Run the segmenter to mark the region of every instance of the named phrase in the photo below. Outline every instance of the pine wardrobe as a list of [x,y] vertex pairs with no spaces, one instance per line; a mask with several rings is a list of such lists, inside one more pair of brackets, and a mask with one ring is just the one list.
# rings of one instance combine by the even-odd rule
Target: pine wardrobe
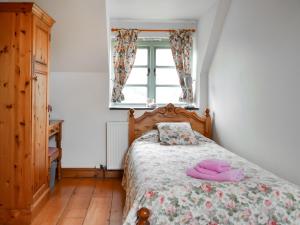
[[32,219],[49,194],[48,173],[48,88],[50,45],[50,30],[55,21],[52,18],[34,3],[0,3],[0,224],[26,225],[30,223]]

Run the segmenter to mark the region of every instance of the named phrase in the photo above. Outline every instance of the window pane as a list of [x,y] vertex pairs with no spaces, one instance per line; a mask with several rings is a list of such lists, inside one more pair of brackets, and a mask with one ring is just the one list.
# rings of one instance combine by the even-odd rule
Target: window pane
[[165,103],[163,104],[170,103],[179,103],[179,99],[182,93],[181,88],[179,87],[156,87],[156,103]]
[[156,49],[156,65],[159,66],[175,66],[175,65],[172,54],[171,49]]
[[126,83],[127,84],[147,84],[147,68],[132,68],[132,70]]
[[134,65],[137,66],[147,66],[148,64],[148,49],[144,48],[138,48],[137,51],[135,60]]
[[123,102],[121,103],[146,103],[147,95],[147,87],[141,87],[125,86],[123,90],[124,98],[125,98]]
[[156,84],[161,85],[179,85],[179,78],[177,72],[175,68],[157,68],[156,71]]

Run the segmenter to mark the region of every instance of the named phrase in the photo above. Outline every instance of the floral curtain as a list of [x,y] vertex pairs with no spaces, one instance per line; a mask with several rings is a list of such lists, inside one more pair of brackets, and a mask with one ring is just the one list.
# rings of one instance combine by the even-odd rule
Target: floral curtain
[[177,72],[179,76],[180,81],[180,85],[182,89],[182,96],[180,97],[180,101],[187,102],[193,102],[193,94],[191,71],[191,62],[192,46],[193,42],[192,37],[192,32],[188,30],[177,30],[175,31],[171,31],[170,34],[169,38],[171,45],[172,54],[174,59]]
[[135,59],[137,48],[136,44],[138,35],[138,30],[132,29],[122,29],[117,32],[116,39],[116,44],[114,48],[113,56],[114,76],[115,74],[114,84],[112,92],[112,102],[120,102],[124,100],[124,96],[122,92],[133,66]]

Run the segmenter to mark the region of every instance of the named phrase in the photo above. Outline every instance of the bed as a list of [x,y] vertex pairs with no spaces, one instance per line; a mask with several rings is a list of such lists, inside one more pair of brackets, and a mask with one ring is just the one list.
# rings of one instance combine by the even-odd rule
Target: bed
[[[269,225],[284,224],[300,225],[300,190],[298,186],[288,182],[223,148],[210,139],[211,135],[211,117],[208,109],[203,116],[199,116],[195,113],[170,104],[147,113],[137,118],[134,117],[134,110],[129,110],[129,139],[130,147],[125,157],[124,168],[123,186],[126,191],[126,200],[124,210],[124,225],[143,224],[159,225],[166,224],[174,224],[178,225],[185,224],[201,225],[234,224],[265,224]],[[216,182],[191,178],[185,175],[186,169],[196,164],[199,160],[209,158],[225,159],[231,163],[233,167],[243,168],[246,178],[240,182]],[[157,122],[189,122],[193,130],[199,133],[197,136],[199,145],[160,145],[156,126]]]

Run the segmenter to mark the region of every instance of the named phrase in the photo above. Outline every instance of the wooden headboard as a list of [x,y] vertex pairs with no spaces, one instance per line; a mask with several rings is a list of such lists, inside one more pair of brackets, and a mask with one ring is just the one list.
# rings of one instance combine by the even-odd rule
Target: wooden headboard
[[185,109],[180,107],[176,107],[172,104],[168,104],[167,106],[161,107],[149,112],[146,112],[141,116],[137,118],[134,117],[134,109],[129,109],[129,120],[128,118],[129,126],[129,146],[137,138],[143,134],[148,131],[156,128],[156,123],[163,122],[190,122],[192,129],[197,131],[209,138],[211,138],[211,127],[212,123],[211,118],[209,113],[209,109],[205,109],[205,114],[202,116],[197,115],[195,112],[189,111]]

